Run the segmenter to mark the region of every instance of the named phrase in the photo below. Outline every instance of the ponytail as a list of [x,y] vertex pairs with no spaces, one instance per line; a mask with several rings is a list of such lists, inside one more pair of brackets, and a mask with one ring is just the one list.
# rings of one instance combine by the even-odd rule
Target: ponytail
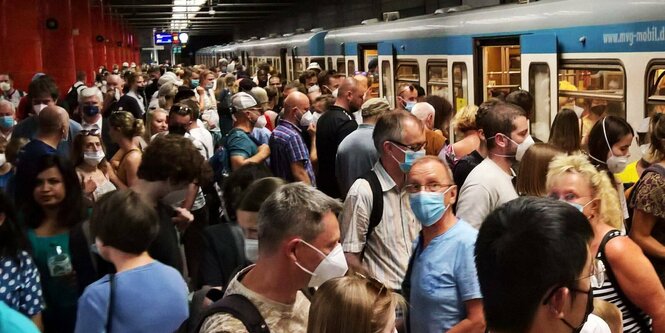
[[133,125],[132,129],[134,138],[136,136],[141,136],[144,134],[145,128],[144,123],[142,119],[135,119]]

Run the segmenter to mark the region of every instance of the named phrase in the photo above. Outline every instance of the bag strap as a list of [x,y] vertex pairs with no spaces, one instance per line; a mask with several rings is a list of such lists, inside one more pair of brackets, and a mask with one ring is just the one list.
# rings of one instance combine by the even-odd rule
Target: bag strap
[[[403,280],[401,285],[402,291],[402,295],[405,299],[408,305],[410,301],[411,277],[414,263],[419,249],[422,251],[423,243],[423,235],[421,230],[416,247],[411,256],[409,260],[405,276]],[[407,329],[407,333],[410,329],[410,312],[408,311],[404,314],[405,318],[405,325]]]
[[261,314],[254,304],[245,296],[238,294],[232,294],[224,297],[220,300],[211,305],[202,317],[195,331],[199,332],[206,318],[207,318],[214,314],[223,313],[229,314],[243,323],[249,333],[269,333],[270,331]]
[[114,297],[115,283],[116,283],[115,279],[115,275],[116,274],[113,273],[109,274],[109,280],[110,288],[109,299],[105,329],[106,333],[110,333],[112,328],[112,322],[114,302]]
[[621,299],[623,303],[641,328],[640,332],[650,332],[649,323],[645,321],[645,314],[634,304],[629,300],[617,282],[616,276],[605,254],[605,248],[607,243],[612,239],[621,236],[621,232],[615,229],[607,232],[600,243],[597,258],[602,260],[606,267],[606,274],[609,280],[613,281],[613,286],[617,294]]
[[371,170],[359,178],[367,180],[370,186],[372,193],[372,208],[369,219],[369,223],[365,238],[365,243],[360,253],[360,261],[363,262],[365,251],[368,245],[371,236],[374,230],[382,220],[383,210],[383,192],[381,184],[376,174],[373,170]]

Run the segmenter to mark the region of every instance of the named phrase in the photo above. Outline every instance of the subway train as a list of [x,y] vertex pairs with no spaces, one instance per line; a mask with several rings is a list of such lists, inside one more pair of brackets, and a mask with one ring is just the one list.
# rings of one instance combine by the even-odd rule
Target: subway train
[[209,47],[199,50],[195,56],[198,64],[216,65],[219,58],[237,56],[252,74],[260,62],[268,62],[290,80],[296,79],[310,62],[318,62],[321,67],[350,75],[357,71],[366,71],[370,60],[378,57],[377,93],[395,105],[395,86],[403,82],[416,83],[425,88],[427,93],[446,97],[458,109],[468,104],[479,104],[491,97],[521,88],[531,92],[535,99],[535,111],[530,123],[533,135],[546,140],[549,135],[549,127],[560,107],[582,105],[591,100],[607,100],[609,113],[623,117],[635,126],[655,108],[665,102],[665,11],[665,0],[543,0],[534,2],[503,5],[474,9],[463,6],[437,10],[434,14],[392,20],[389,12],[384,21],[368,20],[357,26],[326,30],[319,29],[280,36],[274,35],[226,45]]

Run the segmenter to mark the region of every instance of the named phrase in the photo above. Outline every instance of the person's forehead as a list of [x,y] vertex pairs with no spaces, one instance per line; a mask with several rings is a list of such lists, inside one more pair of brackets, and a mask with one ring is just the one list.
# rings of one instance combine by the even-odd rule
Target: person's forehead
[[0,74],[0,81],[8,81],[9,79],[8,75],[4,74]]
[[92,103],[96,102],[99,103],[101,102],[96,94],[92,96],[84,97],[82,99],[83,103]]
[[436,161],[431,160],[427,160],[417,164],[413,166],[409,174],[409,179],[415,181],[421,179],[426,181],[430,181],[434,180],[438,181],[442,183],[448,183],[450,177],[448,173],[442,165]]

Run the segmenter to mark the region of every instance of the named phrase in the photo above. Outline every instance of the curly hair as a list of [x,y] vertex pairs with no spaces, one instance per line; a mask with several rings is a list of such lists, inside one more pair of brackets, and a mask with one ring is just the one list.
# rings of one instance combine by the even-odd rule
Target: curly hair
[[462,133],[471,130],[477,130],[478,128],[476,121],[476,115],[478,111],[478,107],[474,105],[468,105],[456,113],[453,119],[453,128],[457,131]]
[[208,180],[211,174],[210,168],[196,148],[193,144],[191,140],[181,136],[170,134],[169,135],[159,136],[154,140],[150,144],[144,151],[142,160],[137,172],[138,178],[149,181],[169,181],[174,184],[183,183],[191,183],[197,181],[200,183]]
[[571,155],[562,155],[555,157],[549,165],[546,184],[548,193],[553,185],[554,179],[567,174],[577,173],[587,180],[592,190],[594,198],[600,200],[599,218],[602,222],[615,228],[620,229],[623,222],[623,215],[619,201],[617,192],[609,178],[605,172],[598,170],[590,163],[585,155],[581,154],[575,154]]

